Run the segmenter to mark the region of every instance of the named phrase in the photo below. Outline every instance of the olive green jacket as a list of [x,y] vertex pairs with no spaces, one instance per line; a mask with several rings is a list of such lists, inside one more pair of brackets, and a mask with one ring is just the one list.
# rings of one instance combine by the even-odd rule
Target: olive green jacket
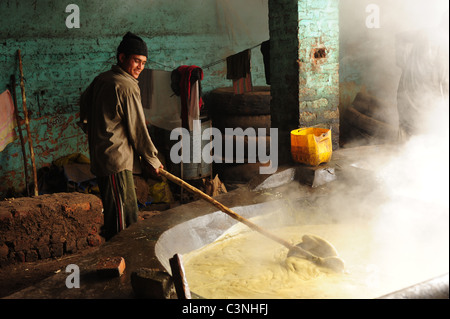
[[161,164],[157,157],[158,152],[149,135],[142,106],[138,81],[118,66],[113,66],[110,70],[97,76],[82,95],[80,101],[80,121],[83,125],[88,137],[92,173],[97,176],[106,176],[126,170],[140,174],[139,157],[157,170]]

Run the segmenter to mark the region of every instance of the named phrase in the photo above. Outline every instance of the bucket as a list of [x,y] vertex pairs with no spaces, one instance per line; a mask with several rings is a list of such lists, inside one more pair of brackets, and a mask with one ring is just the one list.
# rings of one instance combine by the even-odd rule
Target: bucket
[[291,151],[292,157],[295,162],[306,164],[312,166],[317,166],[322,163],[326,163],[330,161],[332,154],[332,148],[331,131],[330,129],[316,128],[302,128],[291,131]]

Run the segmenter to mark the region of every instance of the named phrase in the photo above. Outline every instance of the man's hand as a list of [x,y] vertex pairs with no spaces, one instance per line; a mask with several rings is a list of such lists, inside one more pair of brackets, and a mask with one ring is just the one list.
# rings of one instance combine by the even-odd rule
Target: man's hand
[[156,168],[155,168],[146,162],[145,161],[141,161],[141,165],[143,169],[143,174],[145,178],[150,178],[158,180],[161,180],[160,169],[164,169],[164,167],[161,163],[160,167]]
[[164,167],[161,163],[161,166],[158,168],[154,170],[157,176],[160,176],[160,169],[164,169]]

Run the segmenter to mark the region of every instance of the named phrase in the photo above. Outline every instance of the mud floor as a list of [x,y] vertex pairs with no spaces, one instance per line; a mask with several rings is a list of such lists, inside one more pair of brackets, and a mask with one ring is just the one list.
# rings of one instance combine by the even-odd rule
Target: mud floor
[[[59,258],[48,258],[43,260],[39,260],[31,262],[16,263],[0,267],[0,298],[3,298],[37,283],[59,272],[65,272],[66,267],[71,264],[75,264],[81,259],[88,254],[93,253],[102,247],[100,245],[95,247],[87,247],[84,249],[71,254],[65,255]],[[139,214],[140,220],[147,219],[162,213],[167,207],[161,204],[157,207],[159,210],[150,211],[148,210],[141,210]]]
[[27,262],[8,265],[0,268],[0,299],[23,289],[33,285],[59,272],[64,272],[67,265],[75,263],[84,256],[99,249],[99,247],[90,247],[86,249],[70,255],[65,255],[64,257],[52,259],[40,260],[33,262]]

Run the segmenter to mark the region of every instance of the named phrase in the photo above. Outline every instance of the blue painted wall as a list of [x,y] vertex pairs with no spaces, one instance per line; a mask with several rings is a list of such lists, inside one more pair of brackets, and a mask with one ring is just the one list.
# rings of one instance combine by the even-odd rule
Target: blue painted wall
[[[204,67],[205,78],[202,84],[205,93],[217,87],[230,86],[232,81],[226,79],[226,64],[222,59],[243,49],[252,47],[254,43],[241,41],[230,46],[230,38],[217,24],[217,8],[215,0],[141,0],[125,1],[115,0],[101,1],[79,0],[70,1],[50,0],[0,0],[0,93],[5,90],[11,75],[15,74],[19,84],[19,71],[16,52],[20,48],[22,55],[27,104],[30,115],[31,133],[35,151],[37,168],[50,165],[53,160],[74,153],[87,154],[87,138],[76,125],[78,118],[78,101],[80,94],[98,73],[108,70],[115,61],[115,51],[123,36],[128,30],[138,34],[148,43],[150,59],[147,68],[170,70],[184,64]],[[23,162],[20,142],[18,138],[0,153],[0,196],[4,195],[9,187],[20,191],[23,187]],[[265,85],[264,69],[260,51],[258,46],[252,50],[252,76],[254,85]],[[78,5],[80,12],[80,28],[67,28],[66,19],[72,12],[66,13],[66,6],[72,3]],[[23,105],[18,84],[16,88],[19,107]],[[260,19],[269,19],[266,15]],[[220,63],[208,66],[216,61]]]

